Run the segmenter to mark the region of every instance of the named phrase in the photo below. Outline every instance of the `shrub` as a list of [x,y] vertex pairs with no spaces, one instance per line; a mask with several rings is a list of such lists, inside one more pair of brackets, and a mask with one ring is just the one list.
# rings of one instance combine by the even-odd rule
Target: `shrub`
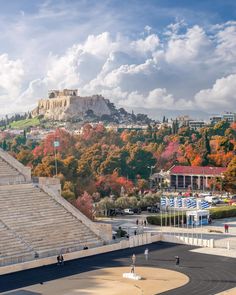
[[236,217],[236,207],[232,206],[223,206],[225,207],[221,207],[210,209],[210,214],[213,220],[214,219],[219,219],[223,218]]
[[[236,217],[236,207],[232,206],[224,206],[226,207],[222,207],[214,208],[210,209],[210,214],[212,219],[219,219],[223,218]],[[169,215],[162,214],[162,225],[165,226],[165,225],[169,226],[170,224],[170,220],[171,220],[172,227],[174,223],[174,217],[175,219],[175,224],[178,224],[178,215],[176,214],[167,214]],[[148,215],[147,220],[149,224],[157,225],[161,225],[161,214],[153,216],[149,216]],[[182,212],[179,216],[179,223],[181,223],[182,216]],[[186,215],[184,212],[184,224],[186,224]],[[166,217],[167,215],[167,219]]]
[[172,227],[174,224],[174,220],[176,225],[181,223],[182,218],[184,219],[184,225],[186,222],[186,217],[185,212],[182,217],[182,212],[178,215],[179,214],[162,214],[162,217],[159,213],[159,215],[147,216],[147,222],[150,224],[157,225],[161,225],[161,217],[162,219],[162,224],[163,226],[167,225],[168,227],[171,223]]

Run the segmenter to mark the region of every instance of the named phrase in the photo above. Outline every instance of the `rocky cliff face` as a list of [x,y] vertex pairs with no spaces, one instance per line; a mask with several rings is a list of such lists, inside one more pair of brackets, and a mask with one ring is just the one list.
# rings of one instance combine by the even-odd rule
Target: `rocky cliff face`
[[127,112],[123,108],[117,109],[114,104],[107,99],[100,95],[95,95],[87,97],[82,97],[77,95],[77,90],[65,89],[61,91],[57,90],[49,91],[49,98],[39,100],[38,105],[31,113],[32,117],[41,116],[47,120],[66,121],[70,121],[74,122],[79,121],[86,121],[93,122],[100,121],[112,123],[141,123],[148,124],[152,121],[146,115],[140,114],[135,115]]
[[89,97],[71,96],[59,96],[54,98],[44,99],[40,100],[37,107],[31,113],[33,117],[41,115],[46,119],[53,120],[61,120],[65,121],[70,120],[82,120],[89,112],[95,116],[100,117],[104,115],[111,115],[112,111],[107,100],[103,97],[99,95],[94,95]]

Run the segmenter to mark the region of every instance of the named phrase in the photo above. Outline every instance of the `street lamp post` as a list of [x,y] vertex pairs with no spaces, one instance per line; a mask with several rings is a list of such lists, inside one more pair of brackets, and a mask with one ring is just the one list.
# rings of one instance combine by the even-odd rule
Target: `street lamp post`
[[153,166],[148,166],[146,167],[150,168],[150,178],[149,176],[150,184],[150,190],[151,188],[151,183],[152,169],[156,168],[155,167],[155,165]]

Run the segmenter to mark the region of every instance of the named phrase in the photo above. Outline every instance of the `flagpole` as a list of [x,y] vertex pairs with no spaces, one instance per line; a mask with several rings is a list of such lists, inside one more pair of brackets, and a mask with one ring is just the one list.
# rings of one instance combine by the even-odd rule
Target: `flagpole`
[[172,225],[171,220],[172,210],[170,206],[169,222],[170,230],[171,235],[172,233],[172,227],[171,229]]
[[53,144],[54,146],[54,152],[55,166],[55,171],[56,175],[55,175],[56,177],[58,173],[57,160],[57,152],[55,144],[56,141],[55,140]]
[[176,201],[174,196],[174,222],[173,220],[174,226],[173,231],[173,235],[175,235],[176,231],[175,227],[176,225],[175,215],[176,213],[175,208],[176,210],[175,205],[176,207],[175,201]]
[[177,205],[178,211],[178,220],[177,218],[178,222],[178,226],[177,224],[178,232],[178,236],[180,236],[180,226],[179,213],[180,206],[178,205],[180,205],[179,200],[180,199],[177,199],[177,203],[178,207]]
[[161,220],[161,233],[162,231],[162,206],[160,206]]
[[[203,231],[202,222],[202,214],[201,216],[201,246],[203,244],[202,241],[202,229]],[[201,210],[202,208],[202,203],[201,205]]]

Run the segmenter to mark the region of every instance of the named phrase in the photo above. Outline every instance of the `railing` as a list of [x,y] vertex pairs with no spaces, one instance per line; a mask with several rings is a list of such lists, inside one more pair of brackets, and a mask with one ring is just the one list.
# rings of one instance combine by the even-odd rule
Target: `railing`
[[230,237],[232,238],[218,239],[214,240],[214,246],[215,248],[219,248],[231,250],[236,250],[236,235],[234,238]]
[[188,237],[177,235],[170,234],[166,233],[162,233],[161,236],[161,240],[167,242],[180,244],[195,245],[193,246],[206,247],[213,248],[214,246],[214,239],[205,239],[193,237]]

